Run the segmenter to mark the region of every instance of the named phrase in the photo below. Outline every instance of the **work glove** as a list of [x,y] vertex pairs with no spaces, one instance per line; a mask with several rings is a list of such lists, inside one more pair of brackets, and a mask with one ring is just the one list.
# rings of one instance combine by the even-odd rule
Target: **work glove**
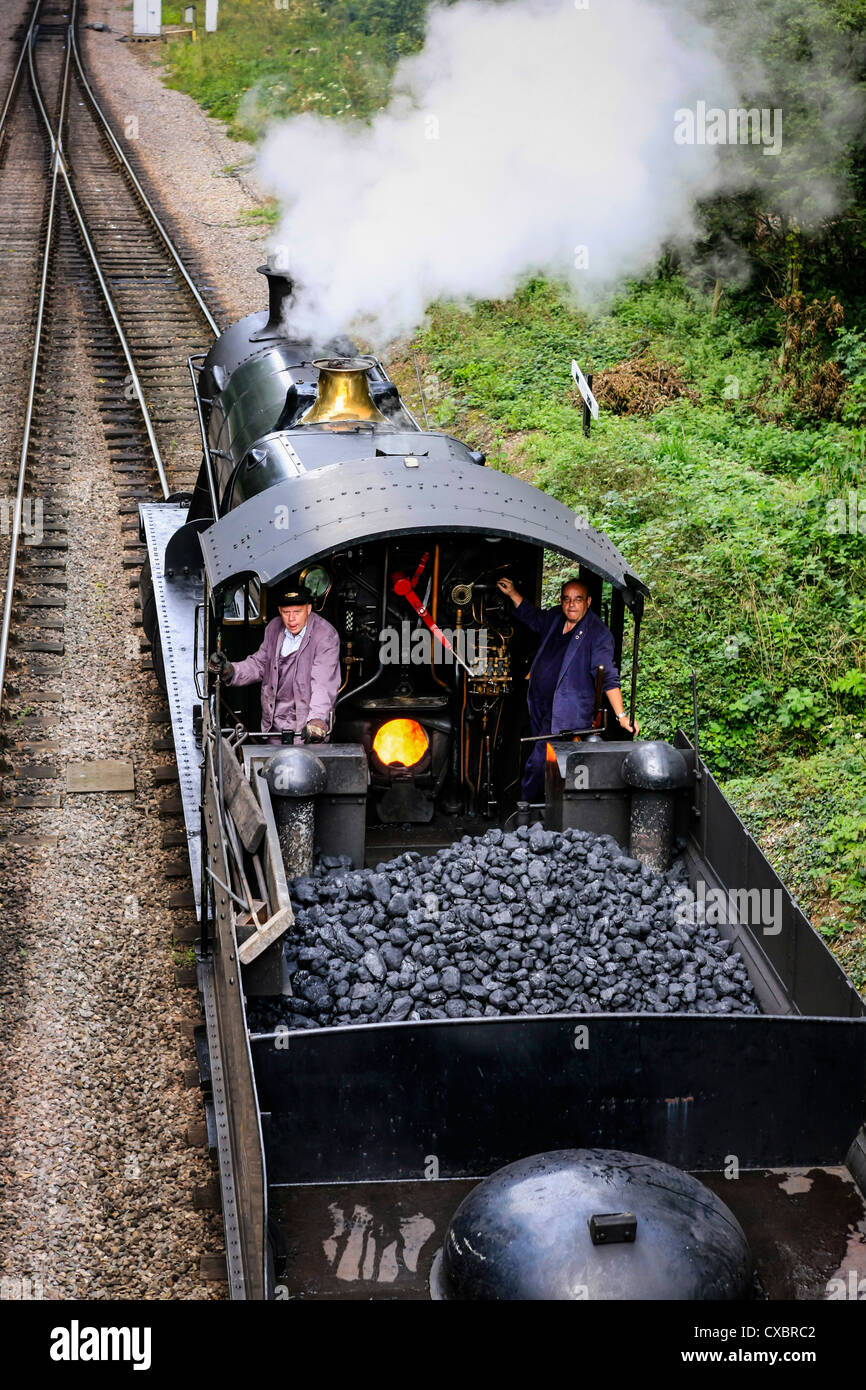
[[234,672],[233,664],[229,660],[223,651],[215,651],[210,657],[208,664],[208,669],[212,674],[217,675],[226,680],[231,680]]
[[327,726],[323,721],[316,719],[310,719],[305,725],[303,731],[303,736],[304,742],[319,742],[324,741],[328,734]]

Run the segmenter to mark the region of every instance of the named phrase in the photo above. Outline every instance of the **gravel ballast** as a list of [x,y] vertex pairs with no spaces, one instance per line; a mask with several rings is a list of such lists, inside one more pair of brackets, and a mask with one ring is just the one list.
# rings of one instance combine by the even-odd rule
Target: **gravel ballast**
[[[180,955],[171,938],[179,915],[170,909],[172,852],[163,850],[154,738],[162,726],[147,719],[165,709],[151,675],[142,673],[132,591],[123,561],[125,536],[98,407],[77,294],[66,291],[49,346],[53,408],[76,424],[60,442],[68,467],[55,476],[51,462],[35,464],[34,491],[52,478],[47,515],[67,515],[69,532],[63,631],[64,656],[20,655],[12,674],[22,693],[9,701],[12,763],[53,763],[59,777],[23,781],[5,776],[0,789],[9,797],[32,790],[61,793],[60,809],[2,808],[0,870],[0,1173],[0,1271],[10,1298],[208,1300],[224,1295],[225,1285],[200,1278],[201,1257],[222,1250],[220,1213],[195,1209],[193,1195],[214,1173],[207,1151],[187,1144],[187,1129],[203,1121],[200,1091],[186,1086],[182,1070],[194,1064],[193,1044],[182,1032],[199,1020],[195,993],[174,985]],[[136,792],[64,795],[67,763],[111,758],[132,761]],[[25,747],[17,718],[42,712],[50,727]],[[37,843],[21,845],[12,837],[32,837]]]
[[346,859],[323,858],[314,876],[296,880],[291,888],[297,922],[285,949],[292,975],[293,997],[278,1003],[251,1002],[249,1020],[254,1031],[351,1023],[572,1012],[759,1013],[744,961],[715,928],[696,920],[682,860],[661,875],[626,856],[611,837],[573,830],[555,834],[538,825],[508,833],[495,829],[478,838],[466,837],[426,860],[411,850],[373,870],[353,871]]

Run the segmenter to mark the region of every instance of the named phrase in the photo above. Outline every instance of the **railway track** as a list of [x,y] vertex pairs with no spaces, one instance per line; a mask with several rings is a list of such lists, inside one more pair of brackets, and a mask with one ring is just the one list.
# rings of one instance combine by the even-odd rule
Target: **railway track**
[[[63,411],[44,384],[52,374],[42,355],[40,337],[57,275],[53,243],[60,234],[64,273],[82,295],[89,334],[87,347],[100,389],[100,405],[127,530],[134,533],[136,502],[153,496],[156,484],[164,496],[192,488],[198,467],[199,427],[190,399],[186,357],[205,348],[219,329],[160,216],[107,121],[83,67],[76,39],[77,0],[59,8],[37,0],[25,25],[20,56],[9,90],[0,127],[0,155],[9,187],[1,227],[16,259],[9,277],[3,343],[8,346],[1,378],[4,399],[25,412],[17,491],[28,505],[16,506],[7,526],[12,551],[5,598],[4,634],[0,644],[0,692],[3,688],[11,630],[12,592],[22,538],[34,544],[32,502],[23,492],[36,476],[28,469],[31,429],[36,443],[63,424]],[[24,372],[22,323],[35,320],[29,375]],[[42,269],[36,310],[28,310],[28,298],[37,282],[37,263]],[[22,100],[21,89],[29,68],[32,101]],[[22,403],[14,386],[28,379],[28,398]],[[134,541],[130,542],[129,568],[142,558]],[[45,170],[46,139],[52,142],[51,169]],[[72,248],[70,228],[79,246]]]
[[[0,437],[5,461],[0,561],[6,576],[0,637],[0,833],[4,846],[1,889],[8,926],[0,969],[0,1044],[6,1060],[8,1211],[0,1220],[0,1274],[55,1283],[59,1296],[164,1296],[164,1280],[179,1280],[180,1297],[212,1297],[219,1285],[203,1285],[197,1258],[153,1285],[143,1272],[102,1274],[82,1288],[70,1267],[20,1269],[16,1229],[27,1232],[30,1208],[85,1206],[84,1222],[109,1233],[128,1209],[139,1222],[142,1173],[166,1187],[165,1160],[173,1144],[131,1142],[141,1119],[139,1096],[116,1094],[109,1058],[121,1056],[146,1091],[155,1065],[181,1149],[176,1158],[180,1214],[168,1213],[166,1230],[186,1230],[210,1274],[219,1273],[220,1225],[202,1210],[212,1205],[209,1166],[200,1148],[184,1153],[187,1136],[204,1142],[191,1071],[194,997],[170,987],[195,979],[185,958],[194,930],[174,816],[168,714],[147,670],[152,664],[133,596],[142,557],[138,536],[137,504],[191,489],[198,463],[199,436],[185,358],[208,345],[217,325],[154,203],[104,119],[75,42],[77,4],[36,2],[21,8],[18,58],[0,94],[0,234],[5,251],[0,328]],[[76,1077],[83,1060],[97,1078],[47,1122],[44,1087],[31,1075],[25,1038],[47,985],[69,977],[60,995],[85,996],[70,1014],[63,998],[46,1006],[75,1038]],[[80,1165],[100,1203],[95,1210],[72,1178],[61,1180],[62,1198],[44,1190],[52,1171],[28,1153],[30,1114],[44,1154],[63,1157],[83,1131],[114,1133],[114,1162],[86,1151]],[[105,1047],[88,1026],[90,996],[129,1035]],[[142,990],[159,1000],[154,1018],[141,1020]],[[94,1234],[93,1268],[103,1270],[105,1246]],[[98,953],[89,979],[78,970],[82,954]],[[161,1009],[177,1042],[159,1043]],[[58,1060],[52,1091],[69,1079],[69,1068]],[[123,842],[136,847],[121,865],[116,855]],[[117,1173],[137,1172],[116,1195]],[[32,1170],[18,1190],[15,1174],[22,1164]]]
[[[174,492],[193,488],[201,449],[197,419],[191,405],[187,358],[207,348],[220,329],[169,235],[160,216],[106,121],[83,67],[73,27],[73,90],[70,103],[68,141],[76,194],[105,281],[128,340],[133,366],[124,373],[123,384],[129,407],[134,405],[131,376],[134,370],[143,387],[153,438]],[[136,439],[131,426],[139,422],[106,392],[104,408],[117,414],[115,443],[135,449]]]

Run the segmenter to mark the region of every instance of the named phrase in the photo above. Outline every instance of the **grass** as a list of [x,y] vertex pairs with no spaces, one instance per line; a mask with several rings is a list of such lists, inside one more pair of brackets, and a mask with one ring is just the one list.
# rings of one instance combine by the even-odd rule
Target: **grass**
[[280,212],[279,204],[273,199],[269,199],[264,205],[255,208],[242,210],[239,216],[243,224],[255,226],[275,226],[279,220]]
[[866,744],[856,736],[849,748],[825,749],[809,758],[786,760],[762,777],[727,782],[726,793],[753,833],[770,852],[778,872],[831,947],[859,990],[866,990],[866,934],[863,930],[863,887],[866,870]]
[[[354,0],[325,10],[306,0],[221,0],[218,31],[209,35],[200,27],[196,43],[171,44],[165,57],[169,85],[189,93],[214,116],[226,120],[231,136],[254,140],[273,118],[306,111],[333,117],[366,118],[387,100],[392,69],[400,55],[417,47],[424,6],[419,0]],[[166,15],[182,15],[182,6],[163,6],[163,22],[180,22]]]

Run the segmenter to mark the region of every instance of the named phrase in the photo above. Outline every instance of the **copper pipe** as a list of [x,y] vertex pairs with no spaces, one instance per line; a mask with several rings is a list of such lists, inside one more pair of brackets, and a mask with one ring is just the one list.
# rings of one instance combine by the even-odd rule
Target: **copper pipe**
[[338,695],[343,691],[347,684],[351,673],[351,665],[353,664],[352,651],[352,644],[351,640],[347,640],[346,647],[345,663],[346,669],[346,673],[344,678],[338,689]]
[[[351,690],[345,690],[342,695],[338,694],[335,704],[335,708],[344,700],[351,697],[356,697],[363,691],[370,688],[377,681],[384,671],[384,665],[380,657],[376,672],[366,681]],[[389,557],[389,545],[386,544],[384,554],[384,563],[381,594],[382,598],[380,641],[381,639],[381,631],[384,627],[388,608],[388,589],[387,585]]]

